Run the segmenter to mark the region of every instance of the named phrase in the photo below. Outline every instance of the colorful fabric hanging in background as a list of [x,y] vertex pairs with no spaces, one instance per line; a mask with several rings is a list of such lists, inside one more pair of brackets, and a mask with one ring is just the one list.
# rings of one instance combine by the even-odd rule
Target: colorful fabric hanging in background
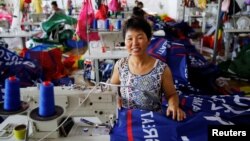
[[205,9],[206,8],[207,0],[194,0],[196,7],[203,9]]
[[95,14],[95,19],[96,19],[99,20],[97,19],[105,20],[108,16],[108,7],[106,2],[102,1],[98,6],[98,9]]
[[[29,14],[30,10],[29,12],[31,0],[25,0],[22,2],[20,3],[24,5],[20,6],[23,8],[21,8],[22,14],[22,21],[21,19],[22,23],[27,22],[29,22]],[[22,30],[26,30],[24,28],[26,27],[22,26],[21,25]]]
[[119,12],[121,9],[121,5],[119,1],[117,0],[111,0],[109,4],[108,5],[109,10],[113,12]]
[[183,4],[187,7],[195,7],[195,5],[194,0],[183,0]]
[[31,0],[20,0],[20,11],[24,11],[27,6],[27,4],[30,4],[31,2]]
[[36,14],[42,14],[43,10],[42,5],[42,0],[33,0],[32,2],[32,6],[35,11]]
[[12,21],[12,17],[13,18],[11,14],[6,12],[0,12],[0,20],[7,20],[9,25],[11,25]]
[[[77,34],[80,38],[81,39],[85,41],[87,41],[87,27],[89,27],[93,24],[95,16],[94,13],[94,9],[93,9],[91,0],[84,0],[83,3],[82,9],[81,9],[79,17],[78,16],[78,21],[76,31]],[[99,40],[100,39],[98,33],[96,32],[89,32],[89,41],[95,40]]]
[[121,4],[121,7],[127,7],[127,0],[120,0]]
[[58,27],[59,26],[62,24],[64,24],[73,25],[77,23],[77,20],[76,19],[71,17],[64,14],[54,13],[47,21],[43,22],[42,23],[42,27],[43,31],[48,32],[46,33],[53,31],[51,30],[56,30]]
[[223,0],[222,3],[221,7],[221,11],[226,12],[230,11],[229,10],[230,2],[230,0]]

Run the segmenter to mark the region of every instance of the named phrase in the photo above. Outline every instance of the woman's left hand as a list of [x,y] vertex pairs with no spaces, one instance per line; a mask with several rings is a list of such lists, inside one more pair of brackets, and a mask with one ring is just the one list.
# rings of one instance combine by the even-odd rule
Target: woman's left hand
[[186,117],[186,115],[184,111],[178,106],[171,106],[169,105],[166,111],[166,115],[168,116],[172,115],[172,117],[174,120],[181,121],[185,119]]

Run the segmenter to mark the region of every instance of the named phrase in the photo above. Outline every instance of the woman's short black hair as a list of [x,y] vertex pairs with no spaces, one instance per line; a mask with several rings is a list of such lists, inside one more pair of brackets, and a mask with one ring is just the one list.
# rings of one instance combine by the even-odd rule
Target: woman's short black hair
[[139,1],[137,4],[137,7],[143,8],[144,6],[143,2]]
[[52,1],[51,4],[52,5],[56,6],[57,7],[58,6],[56,1]]
[[125,21],[123,27],[123,36],[125,40],[125,38],[126,32],[131,29],[140,30],[142,30],[146,35],[149,40],[151,39],[152,35],[152,29],[150,25],[147,20],[143,19],[145,18],[137,17],[131,17],[131,18]]
[[132,12],[132,16],[136,16],[144,18],[145,13],[146,14],[144,10],[138,7],[134,7]]

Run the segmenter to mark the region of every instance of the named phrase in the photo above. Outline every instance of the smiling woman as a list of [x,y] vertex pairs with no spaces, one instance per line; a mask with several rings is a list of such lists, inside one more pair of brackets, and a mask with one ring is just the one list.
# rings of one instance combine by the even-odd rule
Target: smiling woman
[[[117,61],[111,79],[111,83],[116,84],[120,84],[123,86],[132,86],[130,87],[121,87],[120,90],[121,96],[119,105],[125,108],[140,109],[159,112],[161,111],[161,107],[162,91],[164,92],[166,97],[168,100],[168,107],[166,111],[164,111],[168,116],[171,115],[173,119],[175,119],[179,121],[185,119],[185,113],[179,107],[179,102],[177,94],[173,84],[172,74],[168,66],[163,62],[152,57],[147,54],[146,50],[151,40],[152,34],[151,27],[147,21],[143,18],[134,17],[129,19],[124,23],[123,32],[123,36],[125,40],[125,45],[127,50],[130,55]],[[144,93],[146,90],[150,95]]]

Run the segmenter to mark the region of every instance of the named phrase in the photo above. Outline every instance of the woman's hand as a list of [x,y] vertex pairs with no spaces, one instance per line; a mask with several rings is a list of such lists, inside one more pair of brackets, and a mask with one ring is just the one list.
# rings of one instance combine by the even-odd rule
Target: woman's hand
[[120,110],[122,106],[122,99],[119,95],[117,98],[117,108]]
[[185,113],[179,106],[169,105],[166,111],[166,115],[168,116],[172,115],[172,119],[179,121],[181,121],[185,119],[186,118],[186,114]]

